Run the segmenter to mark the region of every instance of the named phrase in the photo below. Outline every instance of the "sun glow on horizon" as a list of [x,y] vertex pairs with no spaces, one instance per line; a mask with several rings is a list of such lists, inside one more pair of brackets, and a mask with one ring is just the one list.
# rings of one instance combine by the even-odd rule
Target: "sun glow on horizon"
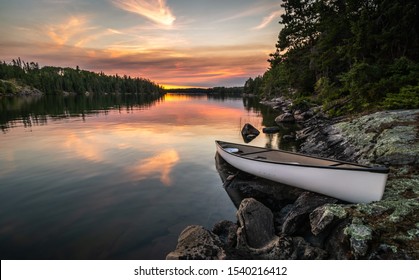
[[191,86],[187,85],[174,85],[164,84],[160,84],[163,88],[167,90],[182,89],[189,89],[194,88],[207,89],[208,87]]

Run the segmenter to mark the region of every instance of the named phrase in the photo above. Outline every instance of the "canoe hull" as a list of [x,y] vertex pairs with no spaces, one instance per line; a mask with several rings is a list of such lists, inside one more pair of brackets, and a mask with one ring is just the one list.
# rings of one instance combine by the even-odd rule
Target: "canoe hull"
[[384,173],[334,168],[328,168],[312,166],[303,166],[295,164],[284,164],[259,160],[250,160],[224,150],[217,142],[217,151],[221,157],[231,165],[238,169],[251,174],[277,182],[301,188],[310,191],[319,193],[353,203],[368,203],[381,200],[383,195],[388,174]]

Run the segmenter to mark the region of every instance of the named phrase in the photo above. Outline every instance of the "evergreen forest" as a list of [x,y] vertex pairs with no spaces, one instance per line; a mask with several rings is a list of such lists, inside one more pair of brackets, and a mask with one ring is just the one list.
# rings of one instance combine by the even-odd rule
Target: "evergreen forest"
[[121,77],[116,74],[112,76],[106,75],[102,72],[98,73],[82,70],[77,65],[77,69],[47,66],[41,68],[38,63],[32,62],[25,62],[18,58],[9,63],[4,62],[0,63],[0,94],[11,94],[18,93],[18,86],[28,86],[33,89],[36,89],[47,95],[53,95],[67,93],[85,94],[86,92],[102,94],[107,93],[151,94],[156,95],[161,95],[165,92],[162,87],[149,80],[141,78],[132,78],[125,75]]
[[291,98],[296,106],[306,106],[310,104],[320,104],[330,115],[337,115],[381,109],[398,109],[419,108],[419,6],[417,0],[283,0],[282,5],[284,12],[279,23],[281,28],[275,52],[271,54],[269,59],[270,67],[263,75],[248,79],[244,86],[244,92],[266,98],[285,96]]

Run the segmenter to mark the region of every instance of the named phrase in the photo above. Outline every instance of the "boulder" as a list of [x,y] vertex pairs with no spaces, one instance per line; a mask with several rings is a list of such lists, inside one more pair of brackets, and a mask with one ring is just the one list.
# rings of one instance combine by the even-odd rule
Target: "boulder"
[[295,121],[300,122],[302,122],[306,120],[304,116],[301,114],[294,114],[294,117]]
[[167,260],[218,260],[225,259],[226,255],[222,247],[222,243],[218,237],[218,236],[202,227],[203,226],[192,225],[183,230],[178,239],[178,243],[175,251],[169,253],[166,257]]
[[347,234],[345,234],[345,230],[349,223],[346,219],[340,223],[335,227],[326,240],[324,248],[329,254],[329,259],[342,260],[355,259],[351,251],[349,239]]
[[315,115],[313,110],[309,110],[305,112],[304,112],[301,114],[304,118],[306,120],[313,117]]
[[326,204],[317,208],[309,215],[311,230],[312,233],[317,236],[322,232],[327,231],[339,222],[340,222],[347,217],[347,212],[342,206],[334,204]]
[[284,135],[283,134],[282,139],[287,141],[291,141],[295,139],[295,136],[291,135]]
[[369,248],[369,244],[372,239],[373,239],[372,235],[372,231],[371,228],[365,225],[361,224],[355,224],[353,223],[348,226],[344,231],[346,235],[350,236],[350,243],[352,252],[356,258],[360,258],[366,256],[367,253]]
[[255,128],[255,127],[248,123],[246,123],[243,127],[241,131],[242,136],[244,141],[247,143],[248,143],[258,136],[260,134],[259,130]]
[[238,239],[238,246],[255,248],[258,249],[266,246],[278,238],[275,234],[274,229],[273,214],[270,209],[263,205],[263,204],[252,198],[247,198],[242,201],[237,212],[237,217],[239,222]]
[[279,132],[280,130],[280,128],[276,126],[272,127],[266,127],[262,129],[263,133],[270,134],[274,134]]
[[320,248],[312,246],[312,245],[304,240],[304,238],[300,237],[294,237],[293,240],[293,247],[294,249],[292,254],[291,259],[296,260],[322,260],[327,259],[328,255],[328,253],[324,250]]
[[300,195],[293,205],[285,218],[282,227],[282,233],[292,235],[300,233],[304,233],[308,229],[309,225],[309,216],[312,211],[318,207],[325,204],[331,203],[335,203],[338,201],[337,199],[310,192],[305,192]]
[[232,248],[236,246],[237,238],[237,232],[238,226],[237,224],[230,221],[225,220],[218,223],[214,225],[212,232],[217,235],[222,243],[226,246]]
[[283,114],[282,114],[275,119],[275,122],[278,124],[284,123],[288,123],[295,122],[295,119],[293,114],[291,113],[285,113]]
[[270,209],[265,206],[261,203],[252,198],[248,198],[243,200],[238,210],[237,215],[239,222],[239,227],[237,231],[237,244],[236,249],[244,258],[249,259],[280,260],[287,260],[292,259],[295,251],[293,240],[292,238],[284,235],[279,236],[275,235],[274,230],[273,215]]

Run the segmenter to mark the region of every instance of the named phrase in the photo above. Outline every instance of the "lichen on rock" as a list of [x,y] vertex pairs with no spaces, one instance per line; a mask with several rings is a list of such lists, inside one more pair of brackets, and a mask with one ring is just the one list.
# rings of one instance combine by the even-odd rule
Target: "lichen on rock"
[[355,222],[357,223],[353,223],[349,225],[349,226],[345,228],[344,233],[349,236],[352,251],[357,258],[365,256],[367,253],[369,248],[369,244],[372,239],[373,239],[372,232],[371,228],[363,224],[359,223],[359,221]]
[[345,208],[340,205],[334,204],[326,204],[317,208],[312,212],[311,212],[309,216],[310,220],[311,232],[315,235],[317,235],[329,228],[334,224],[346,218],[347,214]]

